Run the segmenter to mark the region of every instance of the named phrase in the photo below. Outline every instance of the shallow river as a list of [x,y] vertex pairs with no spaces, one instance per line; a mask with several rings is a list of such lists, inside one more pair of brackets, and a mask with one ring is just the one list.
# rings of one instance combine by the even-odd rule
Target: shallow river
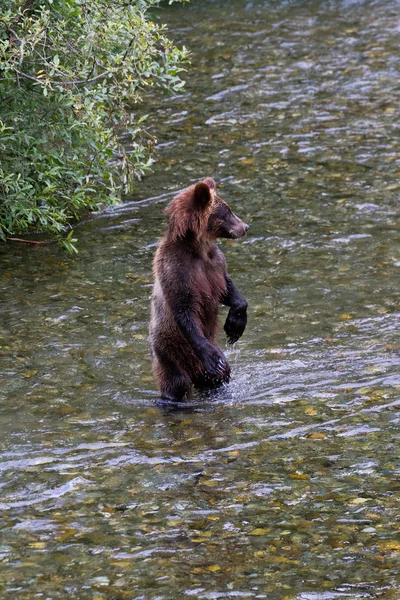
[[[169,23],[173,39],[193,51],[185,92],[176,98],[154,98],[143,107],[160,142],[158,162],[130,199],[78,228],[80,254],[73,258],[54,246],[1,245],[0,515],[0,597],[7,599],[152,600],[262,598],[274,600],[395,599],[400,598],[400,408],[399,215],[400,3],[396,1],[307,1],[278,2],[235,0],[195,0],[189,5],[164,7],[160,17]],[[249,322],[244,336],[232,350],[220,339],[232,366],[232,383],[212,395],[195,394],[182,411],[158,408],[147,342],[152,257],[164,227],[163,208],[178,190],[207,175],[217,179],[220,193],[251,227],[244,240],[222,242],[231,275],[249,301]]]

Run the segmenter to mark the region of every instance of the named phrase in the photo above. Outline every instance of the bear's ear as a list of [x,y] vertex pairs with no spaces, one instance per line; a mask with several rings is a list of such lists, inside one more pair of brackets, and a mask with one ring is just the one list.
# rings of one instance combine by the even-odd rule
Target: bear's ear
[[202,208],[206,208],[210,203],[212,199],[212,194],[210,188],[206,182],[200,182],[195,185],[194,192],[194,201],[196,206]]
[[215,191],[216,189],[216,184],[214,179],[209,177],[210,178],[205,178],[203,182],[212,190]]

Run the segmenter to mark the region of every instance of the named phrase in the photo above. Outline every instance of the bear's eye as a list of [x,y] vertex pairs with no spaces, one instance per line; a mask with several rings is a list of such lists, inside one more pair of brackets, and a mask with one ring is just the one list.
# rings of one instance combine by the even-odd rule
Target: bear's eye
[[228,205],[224,203],[225,204],[220,203],[222,204],[219,204],[215,213],[217,217],[217,218],[222,219],[226,218],[231,212],[231,211]]

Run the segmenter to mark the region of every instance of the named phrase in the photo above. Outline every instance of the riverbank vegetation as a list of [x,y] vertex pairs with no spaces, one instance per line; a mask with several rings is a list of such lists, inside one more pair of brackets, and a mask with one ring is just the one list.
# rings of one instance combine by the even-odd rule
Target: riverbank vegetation
[[[159,3],[155,0],[98,0],[86,3],[79,0],[0,0],[0,199],[0,239],[4,241],[16,233],[41,232],[56,238],[70,250],[74,249],[70,235],[66,237],[65,232],[74,220],[85,211],[97,210],[99,206],[114,202],[130,189],[133,182],[149,169],[156,140],[145,129],[145,115],[139,116],[137,109],[143,97],[156,87],[168,92],[178,92],[183,85],[180,76],[187,58],[186,48],[178,49],[168,38],[164,27],[156,22],[149,11]],[[120,136],[124,133],[124,145]]]

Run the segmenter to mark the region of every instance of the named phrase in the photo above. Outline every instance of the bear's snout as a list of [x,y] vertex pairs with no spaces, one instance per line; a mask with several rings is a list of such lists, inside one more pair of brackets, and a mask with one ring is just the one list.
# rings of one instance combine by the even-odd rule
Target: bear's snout
[[234,214],[235,220],[235,222],[233,226],[230,231],[231,237],[235,239],[244,236],[249,228],[249,226],[240,219],[235,215]]

